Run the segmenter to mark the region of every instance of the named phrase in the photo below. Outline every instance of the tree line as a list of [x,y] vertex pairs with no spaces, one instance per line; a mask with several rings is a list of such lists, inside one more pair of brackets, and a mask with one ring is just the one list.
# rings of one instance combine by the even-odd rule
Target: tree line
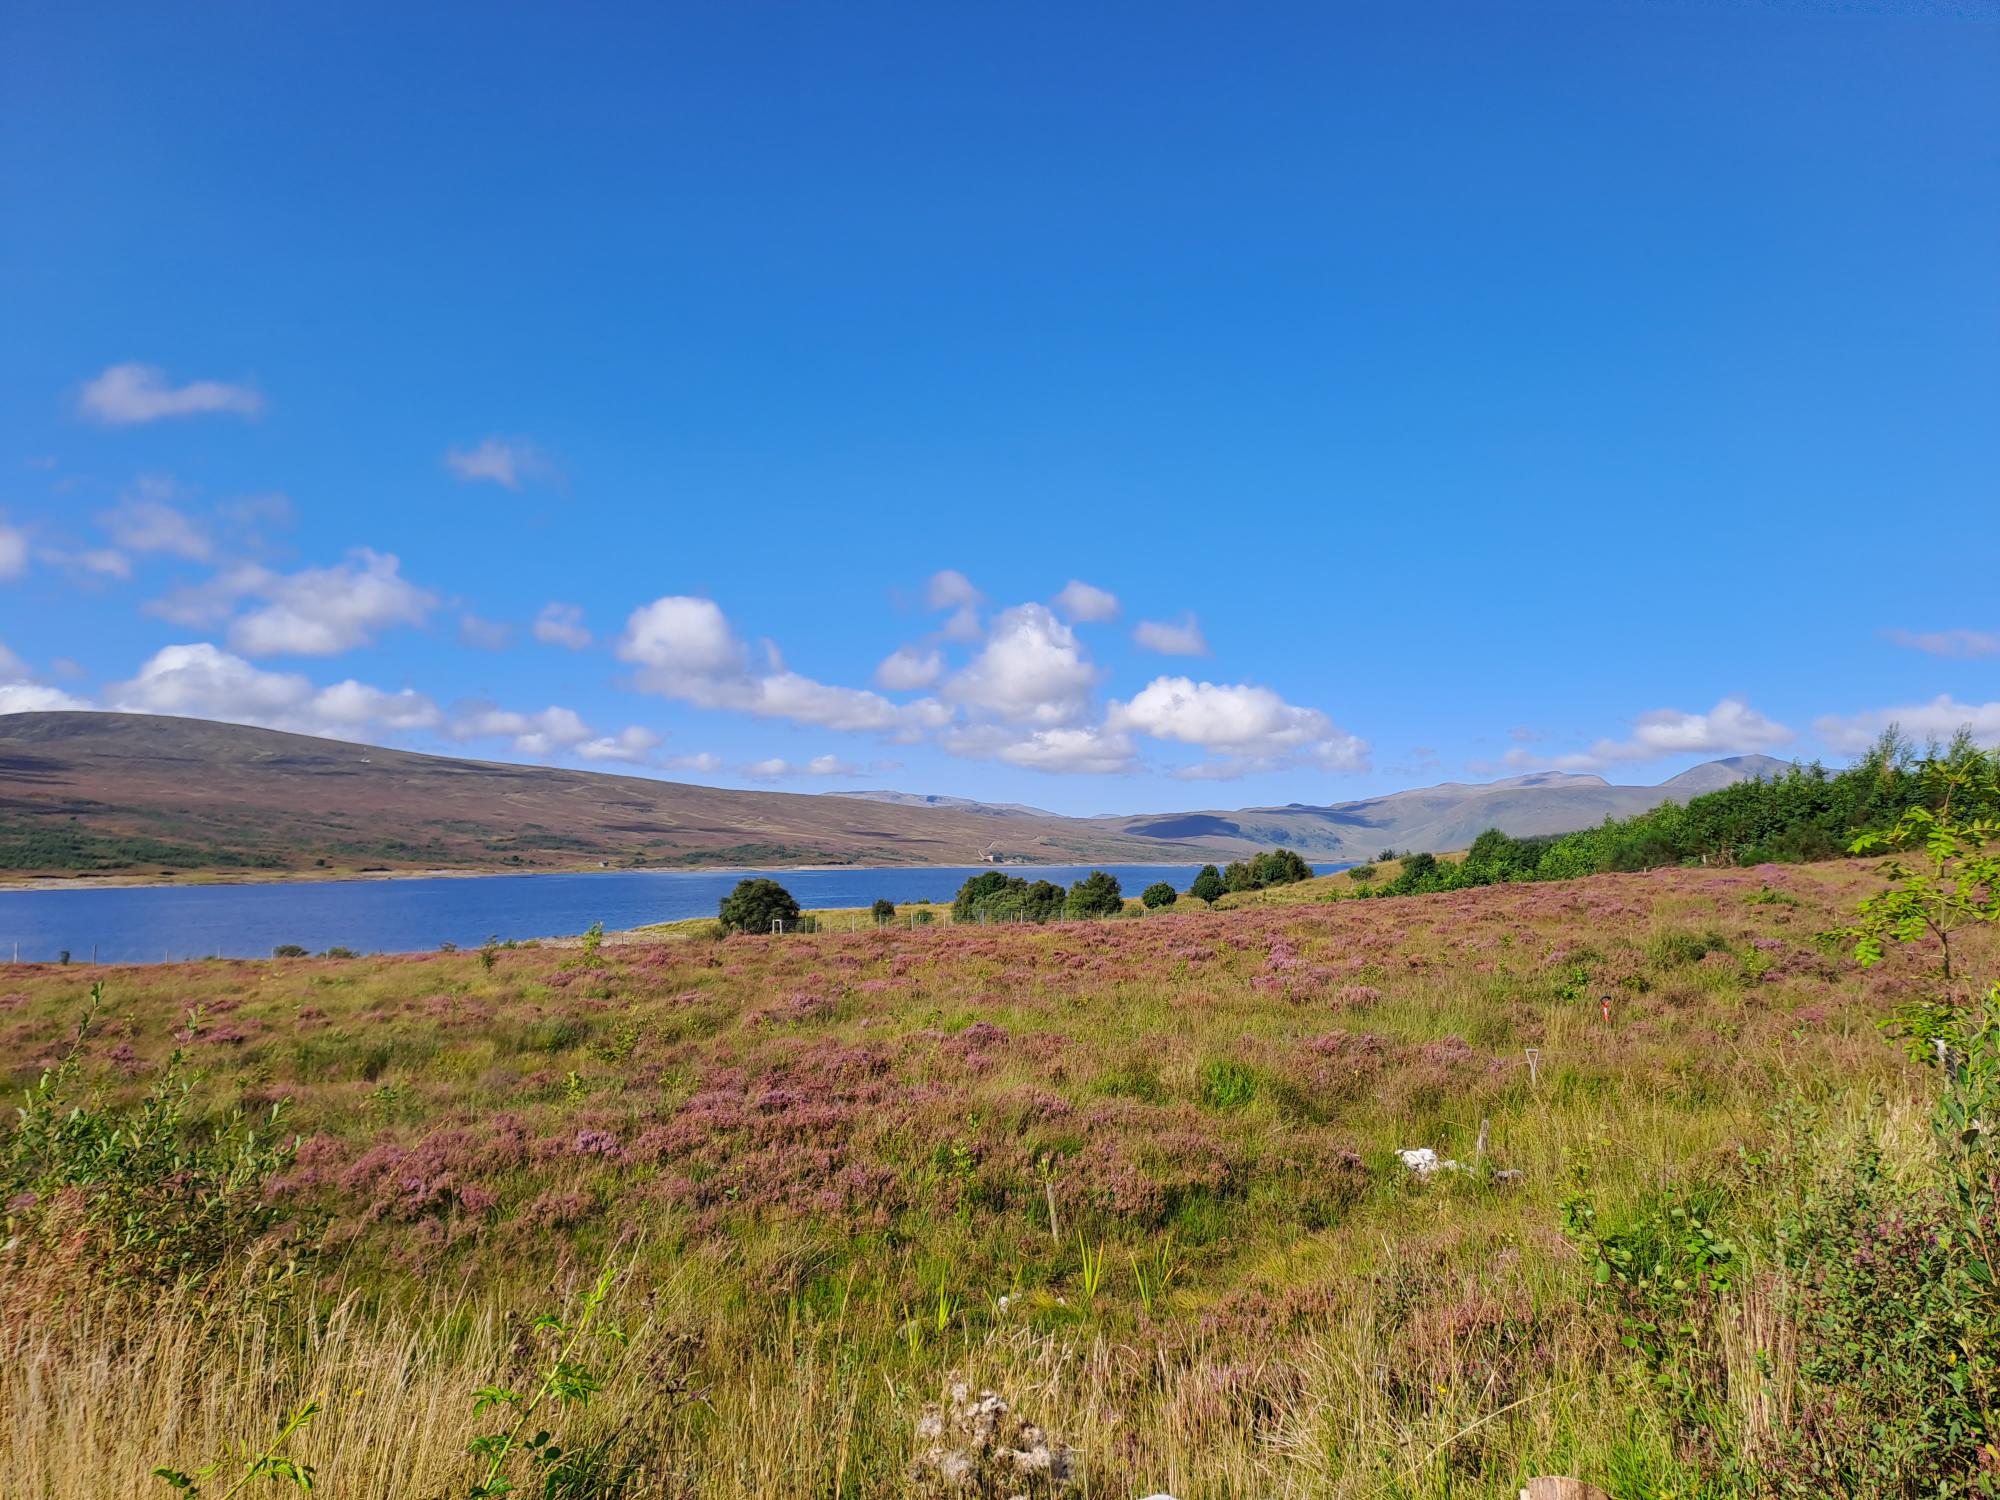
[[[1820,860],[1844,855],[1863,832],[1895,823],[1907,811],[1927,804],[1926,766],[1993,771],[1996,752],[1979,749],[1967,732],[1920,752],[1892,728],[1848,768],[1832,773],[1819,763],[1792,767],[1776,777],[1753,779],[1573,833],[1516,838],[1491,828],[1480,835],[1461,860],[1449,860],[1430,853],[1406,854],[1395,877],[1376,886],[1366,865],[1349,873],[1362,882],[1359,894],[1385,896],[1456,890],[1502,882],[1552,880],[1673,865],[1739,866]],[[1988,793],[1981,805],[1951,809],[1970,818],[2000,816]]]
[[[1089,919],[1118,916],[1126,909],[1120,881],[1107,871],[1093,870],[1067,888],[1046,879],[1032,880],[991,869],[966,879],[950,907],[954,923],[1045,923],[1058,919]],[[814,921],[782,885],[764,876],[743,879],[720,903],[718,919],[724,931],[757,932],[810,930]],[[1226,892],[1251,890],[1312,879],[1312,867],[1297,853],[1280,847],[1219,868],[1212,863],[1201,868],[1186,894],[1209,905]],[[1139,898],[1148,910],[1174,906],[1181,893],[1166,881],[1149,884]],[[878,926],[897,921],[897,907],[886,898],[876,900],[869,909]],[[927,908],[914,914],[927,923],[931,917]]]

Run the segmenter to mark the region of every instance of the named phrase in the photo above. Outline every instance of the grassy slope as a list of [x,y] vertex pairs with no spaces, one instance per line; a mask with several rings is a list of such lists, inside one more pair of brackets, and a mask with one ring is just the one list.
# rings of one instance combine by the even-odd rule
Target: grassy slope
[[0,717],[0,871],[75,874],[201,870],[252,878],[276,872],[448,868],[510,870],[622,867],[742,867],[829,864],[971,864],[990,849],[1047,863],[1196,861],[1254,851],[1240,838],[1185,844],[1142,837],[1086,820],[1005,816],[778,792],[733,791],[632,776],[451,759],[204,721],[124,714],[38,713]]
[[[106,1084],[163,1046],[189,1004],[209,1008],[194,1042],[218,1104],[292,1097],[307,1144],[284,1198],[326,1215],[341,1311],[306,1351],[230,1333],[218,1358],[183,1315],[151,1316],[133,1348],[36,1362],[0,1349],[0,1488],[62,1500],[145,1491],[150,1466],[264,1432],[285,1402],[320,1392],[332,1410],[300,1445],[340,1500],[442,1489],[467,1433],[462,1403],[506,1361],[508,1310],[534,1310],[606,1255],[629,1267],[621,1297],[652,1373],[616,1383],[594,1412],[654,1432],[672,1491],[745,1496],[900,1493],[917,1409],[953,1371],[995,1384],[1080,1452],[1095,1495],[1497,1494],[1530,1472],[1586,1472],[1625,1495],[1668,1493],[1673,1482],[1642,1387],[1583,1298],[1581,1263],[1554,1229],[1570,1163],[1589,1155],[1606,1215],[1671,1181],[1725,1181],[1782,1094],[1818,1102],[1826,1131],[1874,1134],[1897,1163],[1919,1147],[1910,1076],[1872,1029],[1902,962],[1862,976],[1808,944],[1870,884],[1857,865],[1751,872],[1667,871],[1395,901],[1279,904],[1045,929],[957,928],[607,946],[602,969],[551,949],[393,959],[201,964],[103,972],[119,1020],[96,1054]],[[18,1086],[52,1053],[93,972],[0,968],[0,1034]],[[1423,1144],[1465,1158],[1488,1118],[1493,1160],[1527,1174],[1512,1191],[1462,1179],[1413,1187],[1392,1152]],[[1078,1238],[1110,1246],[1103,1286],[1085,1297]],[[669,1411],[648,1397],[685,1381],[702,1399]],[[1661,936],[1687,932],[1717,944],[1698,962]],[[1543,1050],[1539,1089],[1521,1061],[1526,1046]],[[1148,1312],[1139,1280],[1169,1278]]]

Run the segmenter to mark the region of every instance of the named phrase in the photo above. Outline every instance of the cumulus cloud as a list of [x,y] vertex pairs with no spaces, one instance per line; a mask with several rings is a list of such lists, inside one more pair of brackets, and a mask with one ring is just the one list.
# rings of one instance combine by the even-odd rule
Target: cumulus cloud
[[830,685],[780,667],[760,671],[751,668],[749,652],[716,602],[697,596],[667,596],[633,611],[615,649],[619,658],[636,666],[635,680],[642,689],[703,708],[729,710],[839,730],[913,735],[948,721],[949,711],[932,699],[901,705],[870,691]]
[[476,649],[492,651],[504,650],[512,641],[512,628],[505,623],[489,620],[470,612],[460,614],[459,637],[463,643]]
[[27,533],[0,520],[0,581],[16,579],[24,575],[27,571],[30,553]]
[[572,709],[555,705],[533,713],[505,710],[489,705],[471,705],[461,709],[450,724],[450,732],[455,739],[508,738],[517,754],[545,756],[591,740],[596,732]]
[[1367,768],[1368,743],[1337,728],[1323,712],[1286,703],[1274,690],[1250,684],[1219,684],[1182,677],[1159,677],[1128,701],[1111,703],[1106,726],[1115,731],[1136,731],[1157,739],[1195,746],[1223,759],[1193,772],[1205,777],[1223,777],[1303,762],[1338,772]]
[[1114,594],[1072,578],[1051,602],[1058,611],[1074,623],[1103,622],[1115,618],[1119,611],[1119,602]]
[[609,761],[632,763],[644,763],[661,742],[661,737],[651,730],[636,725],[626,727],[615,735],[598,737],[577,745],[574,752],[582,759],[598,762]]
[[132,576],[131,561],[122,553],[112,548],[86,549],[72,554],[55,553],[49,554],[49,559],[87,574],[124,580]]
[[134,362],[112,365],[82,387],[78,405],[82,415],[101,424],[115,426],[143,424],[165,419],[215,413],[254,417],[263,410],[264,398],[250,386],[202,379],[175,388],[160,368]]
[[1977,704],[1962,702],[1947,694],[1923,703],[1866,712],[1850,716],[1826,715],[1815,720],[1814,729],[1830,747],[1849,754],[1865,749],[1891,727],[1916,740],[1947,740],[1962,728],[1969,729],[1976,740],[1985,745],[2000,745],[2000,701]]
[[745,670],[748,653],[715,601],[699,596],[666,596],[633,610],[615,651],[620,659],[638,665],[654,679],[709,679],[735,676]]
[[831,754],[823,754],[803,763],[795,763],[780,757],[765,758],[742,766],[739,773],[748,779],[766,781],[802,777],[851,777],[865,774],[865,768],[850,764]]
[[943,675],[944,667],[943,656],[938,652],[906,644],[883,660],[876,669],[874,679],[877,685],[887,691],[899,692],[920,691],[933,687]]
[[229,643],[245,655],[332,655],[369,643],[380,631],[400,625],[421,626],[437,603],[435,595],[403,578],[397,557],[360,547],[339,564],[282,574],[252,563],[233,566],[203,584],[174,592],[148,606],[155,613],[183,626],[206,627],[220,622],[246,601],[260,601],[229,624]]
[[551,601],[539,610],[532,629],[536,640],[572,650],[584,650],[592,644],[593,636],[584,623],[582,608],[577,605]]
[[30,712],[86,710],[94,705],[57,688],[32,682],[0,682],[0,715]]
[[974,759],[996,759],[1022,768],[1058,774],[1123,774],[1138,768],[1129,735],[1095,726],[1070,726],[1023,731],[998,725],[969,725],[956,727],[942,737],[940,743],[949,753]]
[[933,574],[927,583],[926,600],[932,611],[951,610],[951,614],[940,632],[946,639],[963,642],[976,641],[981,635],[979,608],[985,597],[963,573],[948,568]]
[[1508,751],[1502,764],[1515,769],[1552,769],[1572,771],[1598,771],[1614,765],[1655,760],[1678,754],[1697,753],[1720,755],[1777,749],[1795,739],[1793,730],[1762,715],[1738,697],[1723,699],[1705,714],[1665,708],[1641,714],[1634,720],[1632,734],[1623,740],[1602,738],[1582,752],[1544,756],[1517,749]]
[[1184,615],[1180,622],[1142,621],[1133,630],[1133,639],[1141,647],[1161,654],[1187,656],[1207,656],[1210,649],[1192,612]]
[[935,572],[928,581],[926,591],[927,602],[932,610],[943,610],[977,605],[983,602],[984,596],[962,572],[952,569]]
[[1958,658],[1973,658],[2000,654],[2000,633],[1959,628],[1928,632],[1895,630],[1888,633],[1888,638],[1897,645],[1935,655]]
[[443,724],[444,716],[432,699],[411,690],[386,691],[350,679],[322,689],[301,674],[265,670],[208,642],[164,646],[142,665],[132,680],[110,684],[103,694],[106,706],[115,710],[213,719],[354,740],[376,732],[433,729]]
[[720,771],[724,763],[721,757],[709,752],[699,752],[669,757],[658,763],[665,769],[710,774]]
[[38,683],[26,663],[4,643],[0,641],[0,715],[25,712],[88,709],[91,704],[61,690]]
[[174,483],[163,475],[142,475],[113,508],[99,515],[99,523],[117,546],[131,552],[166,554],[193,561],[208,561],[214,545],[203,527],[169,502],[175,491]]
[[526,441],[489,436],[472,448],[447,450],[444,464],[460,481],[496,483],[511,491],[518,491],[524,483],[553,481],[560,477],[555,464],[540,448]]
[[1015,723],[1052,727],[1074,724],[1086,715],[1098,672],[1085,658],[1071,628],[1041,604],[1022,604],[1003,611],[995,620],[982,649],[966,667],[945,682],[942,692],[947,701]]

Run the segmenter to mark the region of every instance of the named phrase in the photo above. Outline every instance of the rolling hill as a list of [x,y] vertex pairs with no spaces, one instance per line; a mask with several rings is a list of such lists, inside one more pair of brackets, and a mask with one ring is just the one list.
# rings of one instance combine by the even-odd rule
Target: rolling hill
[[129,714],[48,711],[0,717],[0,869],[18,872],[146,872],[195,869],[289,870],[379,868],[547,869],[645,865],[968,864],[992,853],[1052,863],[1207,859],[1220,847],[1130,833],[1096,822],[846,800],[815,795],[715,789],[641,777],[445,758],[230,724]]
[[1201,862],[1284,844],[1320,862],[1367,860],[1383,849],[1461,849],[1488,826],[1519,835],[1568,831],[1781,768],[1786,763],[1756,756],[1711,762],[1655,787],[1616,786],[1594,776],[1544,772],[1485,784],[1449,784],[1339,804],[1083,818],[945,796],[890,792],[826,795],[718,789],[631,776],[440,757],[202,720],[92,712],[38,712],[0,717],[0,869],[16,873],[126,873],[454,868],[471,870],[846,864],[970,864],[990,856],[1044,863]]

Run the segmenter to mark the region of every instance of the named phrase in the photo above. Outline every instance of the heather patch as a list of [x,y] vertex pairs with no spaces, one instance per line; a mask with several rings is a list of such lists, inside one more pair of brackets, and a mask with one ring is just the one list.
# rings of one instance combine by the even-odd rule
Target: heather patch
[[[1790,1198],[1751,1185],[1784,1150],[1772,1104],[1810,1094],[1830,1136],[1867,1131],[1903,1181],[1915,1159],[1912,1070],[1879,1044],[1873,1022],[1917,986],[1899,958],[1861,973],[1813,944],[1872,878],[1860,865],[1782,871],[1785,901],[1751,902],[1766,876],[1689,869],[1375,901],[1189,911],[1083,927],[925,928],[607,945],[600,967],[551,966],[549,952],[110,971],[118,1022],[84,1051],[81,1085],[118,1108],[139,1107],[178,1031],[196,1069],[187,1139],[228,1139],[230,1111],[282,1099],[292,1152],[259,1182],[227,1295],[243,1327],[291,1328],[278,1306],[398,1332],[401,1365],[293,1367],[277,1339],[183,1362],[182,1404],[213,1362],[269,1371],[267,1386],[216,1395],[215,1430],[247,1442],[274,1429],[271,1406],[298,1392],[334,1391],[355,1431],[416,1433],[539,1351],[530,1320],[613,1263],[633,1362],[601,1432],[646,1430],[671,1494],[910,1494],[924,1400],[957,1379],[1045,1422],[1093,1494],[1510,1494],[1521,1474],[1567,1468],[1618,1479],[1620,1495],[1687,1494],[1718,1457],[1688,1447],[1654,1369],[1635,1373],[1621,1318],[1653,1315],[1592,1291],[1591,1262],[1558,1232],[1582,1154],[1606,1244],[1672,1251],[1650,1216],[1662,1182],[1725,1181],[1750,1217]],[[1771,1457],[1789,1477],[1811,1443],[1853,1446],[1876,1417],[1926,1441],[1920,1408],[1869,1393],[1940,1377],[1855,1288],[1894,1284],[1933,1331],[1959,1314],[1903,1277],[1932,1219],[1874,1198],[1814,1261],[1816,1334],[1789,1357],[1840,1391],[1790,1408],[1802,1446]],[[37,1224],[0,1267],[0,1323],[13,1328],[64,1270],[71,1197],[25,1185],[9,1212]],[[24,968],[0,978],[13,1081],[62,1050],[76,977]],[[329,1494],[372,1492],[308,1431],[301,1436]],[[137,1411],[148,1383],[122,1377],[72,1409]],[[1394,1153],[1420,1146],[1467,1168],[1416,1184]],[[274,1277],[302,1233],[318,1258],[295,1278]],[[1881,1352],[1860,1372],[1836,1364],[1850,1337]],[[453,1348],[490,1351],[441,1389]],[[196,1325],[166,1310],[127,1338]],[[1037,1452],[1012,1429],[984,1453]]]

